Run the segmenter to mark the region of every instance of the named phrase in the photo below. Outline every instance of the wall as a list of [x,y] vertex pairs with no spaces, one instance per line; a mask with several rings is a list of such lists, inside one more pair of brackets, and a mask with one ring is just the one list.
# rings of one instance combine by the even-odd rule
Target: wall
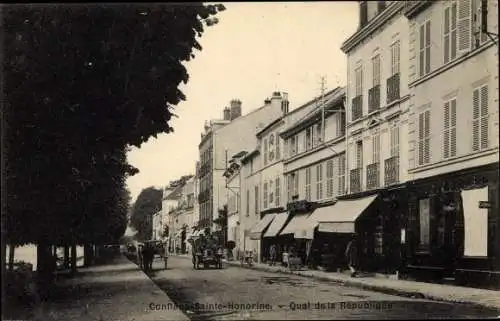
[[[464,51],[462,58],[458,52],[456,61],[445,64],[443,56],[443,27],[441,23],[445,3],[440,2],[431,6],[411,21],[411,28],[410,49],[413,53],[410,60],[412,96],[410,103],[410,107],[412,111],[410,118],[410,135],[409,139],[410,153],[409,165],[412,178],[417,179],[441,174],[467,168],[488,164],[499,161],[498,152],[499,141],[498,108],[498,45],[486,45],[476,48],[472,46],[470,50]],[[489,114],[488,127],[489,147],[483,151],[473,152],[472,147],[473,90],[479,86],[488,84],[488,110]],[[444,101],[456,97],[457,105],[456,123],[457,133],[457,149],[456,156],[445,159],[443,153]],[[431,72],[426,76],[420,79],[417,50],[419,45],[418,34],[418,26],[429,18],[431,22]],[[426,110],[430,110],[430,163],[425,165],[418,165],[418,150],[417,146],[418,132],[418,114]],[[498,34],[498,1],[489,1],[489,30]]]

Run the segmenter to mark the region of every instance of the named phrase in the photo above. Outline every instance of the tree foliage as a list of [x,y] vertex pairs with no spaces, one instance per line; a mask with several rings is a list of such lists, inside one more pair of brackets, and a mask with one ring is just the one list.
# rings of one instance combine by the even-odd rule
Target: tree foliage
[[155,187],[149,187],[142,190],[132,208],[132,212],[130,222],[131,226],[137,231],[136,238],[139,240],[149,240],[152,236],[152,218],[154,214],[161,210],[162,206],[162,191],[154,188]]
[[196,38],[204,32],[204,26],[217,23],[216,13],[225,9],[220,5],[193,4],[186,5],[139,4],[99,5],[72,4],[68,5],[15,5],[2,7],[2,26],[5,46],[3,61],[4,85],[4,146],[6,162],[5,183],[7,188],[6,221],[7,239],[17,244],[47,242],[54,244],[100,242],[121,237],[126,228],[128,199],[124,180],[139,171],[126,162],[126,150],[128,145],[140,146],[152,136],[172,131],[169,121],[173,115],[173,106],[187,97],[178,89],[179,83],[188,81],[188,74],[182,63],[192,58],[194,49],[202,50]]

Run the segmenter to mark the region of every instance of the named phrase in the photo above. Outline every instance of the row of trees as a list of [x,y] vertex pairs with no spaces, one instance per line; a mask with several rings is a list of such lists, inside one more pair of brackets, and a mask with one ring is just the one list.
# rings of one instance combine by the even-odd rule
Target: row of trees
[[2,123],[4,184],[2,198],[2,269],[5,269],[6,243],[20,245],[31,243],[39,245],[38,268],[43,272],[50,246],[68,246],[98,244],[115,241],[123,235],[127,224],[127,210],[130,198],[125,186],[126,177],[139,171],[126,162],[126,153],[129,145],[140,146],[151,137],[172,131],[169,121],[173,115],[173,107],[187,97],[178,89],[179,83],[188,81],[188,74],[182,63],[194,57],[193,49],[202,50],[196,38],[204,32],[204,26],[217,23],[216,15],[224,6],[193,3],[181,5],[92,4],[2,6],[2,24],[4,32],[4,99]]

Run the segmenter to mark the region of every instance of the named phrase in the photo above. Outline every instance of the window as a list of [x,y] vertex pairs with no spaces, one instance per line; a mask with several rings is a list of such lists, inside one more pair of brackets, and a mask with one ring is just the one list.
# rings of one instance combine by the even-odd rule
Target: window
[[346,158],[344,153],[343,155],[339,156],[338,161],[338,195],[342,195],[344,194],[346,189],[345,186],[345,180],[346,162]]
[[463,53],[469,51],[471,47],[472,41],[472,32],[471,28],[472,16],[472,0],[458,0],[458,18],[457,22],[458,38],[458,51]]
[[251,190],[247,189],[246,194],[246,215],[249,216],[250,212],[250,191]]
[[290,202],[291,201],[293,196],[294,183],[294,179],[293,175],[295,174],[289,174],[287,178],[287,186],[288,202]]
[[255,214],[258,214],[259,212],[259,187],[257,186],[255,186],[255,192],[254,190],[255,196]]
[[346,126],[346,122],[345,113],[338,113],[337,116],[337,137],[340,137],[345,135]]
[[362,80],[363,82],[362,75],[362,66],[361,66],[355,69],[355,96],[359,96],[362,95],[363,87]]
[[427,111],[420,113],[418,123],[419,127],[418,132],[418,164],[421,165],[428,164],[430,161],[430,112],[428,109]]
[[275,189],[276,187],[275,194],[275,200],[276,206],[280,206],[280,192],[281,194],[280,187],[280,179],[278,176],[275,181]]
[[391,157],[395,157],[399,156],[399,128],[397,125],[390,128],[390,155]]
[[279,160],[281,156],[280,153],[280,138],[279,133],[276,133],[276,143],[275,141],[276,147],[276,160]]
[[264,182],[263,187],[263,208],[264,210],[267,209],[268,205],[268,183],[266,182]]
[[323,199],[323,164],[320,164],[316,165],[316,200],[320,200]]
[[430,47],[431,43],[430,34],[431,34],[430,29],[430,20],[420,26],[419,35],[420,40],[419,45],[419,75],[424,76],[430,72]]
[[377,134],[373,136],[372,143],[372,164],[378,163],[380,158],[380,136],[381,135]]
[[323,136],[322,125],[321,123],[316,125],[316,131],[315,140],[314,144],[315,146],[319,144],[323,141],[324,137]]
[[305,198],[307,201],[311,201],[311,167],[309,167],[305,169]]
[[312,138],[313,133],[312,132],[312,128],[310,127],[306,129],[305,142],[305,149],[306,151],[312,148],[313,136]]
[[274,197],[273,180],[270,180],[269,183],[269,207],[273,207]]
[[456,99],[452,99],[444,103],[444,117],[443,146],[443,156],[445,159],[456,156],[456,148],[457,150],[456,141]]
[[363,146],[362,141],[358,141],[356,144],[356,158],[355,163],[356,161],[356,168],[354,169],[359,169],[363,167]]
[[268,142],[266,138],[264,141],[264,153],[263,151],[264,157],[264,166],[267,165],[268,159]]
[[377,55],[372,58],[372,87],[376,87],[376,86],[380,85],[380,55]]
[[270,134],[269,139],[269,162],[272,162],[274,159],[275,145],[274,147],[275,142],[275,138],[274,134]]
[[[487,35],[482,29],[483,13],[481,7],[484,1],[484,5],[488,6],[488,1],[484,0],[473,0],[473,25],[474,45],[477,47],[488,40],[488,36]],[[487,25],[487,21],[486,19],[486,23]]]
[[326,193],[326,197],[329,198],[333,197],[333,192],[334,168],[334,164],[333,159],[331,159],[326,162],[326,173],[327,179],[326,186],[327,184]]
[[391,75],[399,74],[400,70],[400,42],[399,40],[397,41],[391,45]]
[[296,196],[299,195],[299,173],[298,171],[293,175],[294,181],[294,194],[292,195]]
[[297,154],[298,152],[298,135],[297,135],[290,137],[290,149],[291,153],[290,156],[293,156]]
[[420,232],[420,240],[419,244],[421,248],[428,249],[430,244],[430,199],[426,198],[428,199],[423,199],[419,200],[419,210]]
[[451,1],[449,6],[446,7],[444,13],[444,37],[443,41],[444,55],[444,64],[448,63],[450,61],[455,59],[457,55],[457,19],[458,21],[457,12],[457,5],[456,1]]
[[473,151],[477,151],[482,150],[488,148],[489,144],[489,137],[488,133],[489,129],[488,100],[488,85],[481,86],[483,87],[478,88],[473,91],[473,117],[472,128],[473,140],[472,147]]

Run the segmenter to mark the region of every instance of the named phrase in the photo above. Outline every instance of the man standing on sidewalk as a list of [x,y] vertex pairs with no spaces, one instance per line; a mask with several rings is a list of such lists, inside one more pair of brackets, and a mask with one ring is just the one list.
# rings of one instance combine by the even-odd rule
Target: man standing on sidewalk
[[351,239],[347,245],[346,249],[345,254],[348,264],[348,266],[351,272],[351,277],[355,277],[357,274],[356,268],[357,264],[357,252],[356,235],[354,234],[353,233]]
[[270,264],[271,266],[275,265],[277,253],[276,245],[274,244],[272,244],[270,248]]

